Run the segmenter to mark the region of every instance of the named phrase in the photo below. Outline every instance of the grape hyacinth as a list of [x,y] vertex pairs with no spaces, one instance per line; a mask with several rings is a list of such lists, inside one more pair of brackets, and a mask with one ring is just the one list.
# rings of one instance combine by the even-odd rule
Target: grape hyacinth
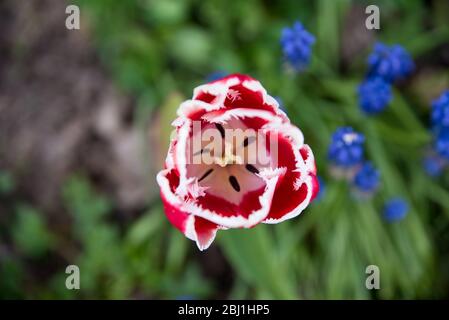
[[364,162],[364,145],[365,139],[363,135],[355,131],[350,127],[341,127],[334,132],[331,143],[328,150],[328,158],[332,163],[330,172],[332,176],[339,179],[343,178],[350,183],[353,189],[355,197],[360,199],[373,196],[380,184],[380,172],[374,167],[372,163],[368,161]]
[[429,153],[424,157],[423,162],[423,166],[425,171],[428,175],[432,177],[436,177],[440,176],[445,167],[446,167],[447,163],[440,155],[432,153]]
[[434,144],[433,146],[436,153],[444,159],[449,160],[449,90],[446,90],[441,96],[432,103],[431,119],[431,123],[432,131],[434,135]]
[[394,222],[402,220],[406,215],[409,209],[409,207],[407,203],[404,199],[399,197],[396,197],[391,199],[385,204],[383,213],[384,217],[387,222]]
[[335,165],[339,167],[345,168],[349,168],[361,163],[363,159],[363,147],[365,139],[363,135],[355,131],[350,127],[341,127],[336,130],[332,137],[332,141],[329,147],[328,153],[328,157],[331,162]]
[[388,46],[382,43],[377,43],[374,48],[368,59],[368,72],[365,81],[358,86],[358,96],[360,109],[367,115],[372,115],[381,113],[392,100],[392,84],[398,80],[403,79],[412,73],[414,69],[414,64],[412,59],[408,52],[400,45],[396,45]]
[[445,90],[440,97],[432,102],[431,122],[432,128],[438,131],[444,128],[449,128],[449,90]]
[[414,63],[409,53],[401,46],[397,44],[390,46],[388,46],[382,43],[378,43],[374,46],[374,50],[371,54],[368,59],[369,70],[368,74],[371,76],[379,76],[390,82],[394,82],[400,79],[403,79],[411,74],[414,69]]
[[378,170],[373,166],[371,162],[365,162],[360,169],[356,174],[353,181],[353,185],[357,191],[365,195],[372,195],[377,189],[380,183],[380,174]]
[[358,88],[358,92],[359,104],[363,112],[367,114],[376,114],[382,112],[385,108],[390,102],[392,98],[391,84],[380,77],[373,77],[365,80]]
[[301,22],[296,21],[291,28],[287,27],[283,29],[280,42],[284,56],[289,65],[297,72],[303,71],[308,65],[310,61],[312,47],[315,41],[315,37],[309,32],[305,29]]
[[446,159],[449,160],[449,126],[448,128],[444,128],[437,134],[435,142],[435,148],[436,152]]

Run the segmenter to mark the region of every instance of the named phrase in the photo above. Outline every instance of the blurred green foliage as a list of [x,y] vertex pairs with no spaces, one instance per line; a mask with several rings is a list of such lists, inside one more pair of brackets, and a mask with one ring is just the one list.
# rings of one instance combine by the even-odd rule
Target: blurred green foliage
[[[97,52],[118,86],[137,98],[135,121],[142,123],[151,115],[161,112],[161,137],[166,145],[175,106],[213,71],[248,73],[261,81],[271,95],[281,97],[292,121],[301,128],[316,157],[319,173],[328,184],[322,201],[312,204],[299,218],[274,226],[261,225],[249,230],[231,230],[218,233],[216,243],[232,270],[232,281],[223,293],[218,288],[223,280],[210,277],[204,259],[215,259],[209,251],[199,254],[194,244],[168,224],[159,201],[150,204],[147,211],[134,220],[119,224],[113,202],[97,192],[85,176],[74,174],[62,192],[71,227],[68,235],[46,225],[45,216],[28,205],[18,203],[12,228],[0,230],[11,238],[15,251],[2,254],[0,266],[0,297],[73,298],[173,298],[184,296],[199,298],[325,298],[445,298],[449,290],[449,178],[447,174],[438,180],[429,179],[420,167],[423,151],[430,138],[428,131],[428,99],[423,99],[419,83],[406,84],[394,93],[394,99],[386,113],[374,118],[366,118],[358,109],[355,90],[365,71],[366,51],[356,55],[343,69],[341,50],[351,36],[343,33],[343,26],[353,5],[365,6],[373,1],[325,0],[243,1],[215,0],[127,0],[79,0],[84,24],[92,33]],[[421,67],[430,66],[435,70],[428,80],[448,86],[448,68],[432,60],[434,50],[449,42],[449,3],[441,1],[399,0],[393,1],[374,1],[381,9],[381,29],[375,37],[388,43],[399,43],[411,51]],[[383,188],[375,198],[362,201],[352,198],[347,185],[332,179],[327,173],[326,152],[332,131],[340,125],[350,125],[366,135],[367,155],[381,171]],[[281,29],[299,18],[317,38],[311,66],[304,74],[292,75],[283,70],[279,41]],[[381,207],[386,198],[400,194],[410,202],[411,210],[405,220],[395,224],[388,224],[382,220]],[[38,264],[50,256],[58,256],[53,272],[35,285],[24,286],[32,276],[26,269],[30,261]],[[65,267],[69,264],[79,265],[81,272],[81,291],[65,290]],[[379,265],[381,272],[381,290],[373,292],[365,288],[365,267],[371,264]],[[0,175],[0,194],[13,190],[13,178],[3,171]]]
[[43,215],[31,207],[21,205],[16,210],[16,220],[12,228],[11,232],[13,240],[18,250],[23,254],[31,257],[44,255],[51,248],[54,243],[54,240],[46,227]]

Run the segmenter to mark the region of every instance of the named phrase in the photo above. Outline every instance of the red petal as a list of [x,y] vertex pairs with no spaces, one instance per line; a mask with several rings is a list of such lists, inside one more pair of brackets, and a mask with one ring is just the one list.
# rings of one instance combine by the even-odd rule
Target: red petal
[[274,195],[271,209],[267,219],[279,219],[288,213],[294,210],[300,203],[304,201],[307,195],[308,191],[306,184],[302,184],[298,190],[294,190],[291,184],[281,182],[276,191]]
[[215,212],[220,215],[225,217],[238,216],[242,216],[248,218],[252,212],[260,209],[261,205],[259,201],[259,197],[264,193],[264,187],[257,190],[247,193],[243,198],[240,204],[241,205],[237,205],[226,200],[226,199],[209,194],[205,196],[198,199],[198,203],[204,208]]
[[[264,100],[262,92],[250,90],[241,83],[236,85],[229,88],[227,96],[223,105],[228,109],[242,108],[259,109],[269,111],[275,114],[277,113],[274,107],[268,104],[264,103],[263,99]],[[231,90],[232,90],[239,94],[234,98],[232,97]]]
[[228,79],[234,78],[238,78],[239,82],[247,81],[256,81],[255,79],[247,75],[242,74],[238,73],[234,73],[219,79],[209,82],[210,83],[221,83],[219,82],[226,83]]
[[[182,106],[181,114],[193,120],[199,119],[207,112],[205,103],[210,105],[209,111],[226,110],[241,108],[248,108],[269,111],[275,115],[278,114],[277,107],[274,103],[272,97],[270,103],[264,100],[266,97],[266,92],[257,80],[245,75],[239,74],[233,74],[223,78],[198,87],[194,91],[193,100]],[[195,101],[201,101],[195,105]]]
[[[309,186],[305,183],[299,186],[299,188],[295,191],[295,184],[297,179],[301,178],[301,174],[309,174],[312,181],[312,186],[317,185],[315,172],[296,172],[296,162],[295,155],[292,148],[294,148],[289,139],[279,134],[278,137],[278,167],[287,167],[287,172],[283,179],[278,184],[274,194],[270,212],[267,218],[267,220],[273,219],[278,220],[298,208],[303,201],[305,201],[309,193],[317,192],[315,187],[311,191]],[[305,156],[307,160],[311,154],[308,145],[300,149],[300,155]]]
[[[161,194],[164,206],[164,210],[167,217],[171,224],[181,231],[185,235],[192,240],[196,241],[197,245],[200,250],[204,250],[208,248],[213,241],[219,228],[219,226],[203,218],[191,215],[181,210],[176,206],[170,204],[165,198],[163,194]],[[189,230],[189,219],[191,219],[194,227]]]
[[[219,226],[214,223],[200,217],[194,216],[180,209],[176,206],[169,203],[166,199],[163,194],[161,194],[162,200],[164,207],[165,214],[172,225],[182,232],[185,236],[192,240],[196,241],[197,246],[201,250],[205,250],[211,245],[215,238]],[[193,228],[189,226],[189,219],[191,219],[191,224],[193,224]]]
[[249,128],[256,130],[260,129],[260,128],[268,122],[266,119],[263,119],[259,117],[244,117],[246,118],[241,118],[241,121]]
[[201,250],[207,249],[215,238],[218,227],[217,225],[207,220],[200,217],[195,217],[194,227],[196,234],[197,239],[196,240],[198,248]]
[[201,120],[201,118],[204,114],[208,113],[203,109],[199,109],[195,110],[186,116],[192,120]]
[[188,219],[190,215],[188,213],[181,210],[176,206],[167,201],[163,193],[161,191],[161,197],[163,202],[164,210],[165,213],[167,217],[171,224],[181,231],[182,233],[186,234],[186,224]]
[[[300,150],[300,153],[305,163],[309,161],[309,155],[311,155],[311,150],[309,146],[308,145],[304,145]],[[316,166],[314,161],[312,158],[312,165],[311,172],[316,175]]]
[[179,184],[179,174],[175,168],[167,173],[166,178],[168,179],[171,191],[174,193]]
[[[192,240],[196,241],[198,248],[201,250],[207,249],[214,239],[219,226],[218,225],[203,218],[195,216],[181,209],[178,204],[170,202],[163,191],[168,188],[161,188],[161,198],[163,203],[164,211],[170,223],[183,233],[187,237]],[[177,182],[179,182],[179,178],[174,170],[166,171],[165,178],[169,180],[170,192]]]
[[312,175],[312,194],[310,202],[311,201],[315,199],[315,198],[319,192],[319,182],[316,175]]
[[195,100],[198,100],[203,101],[207,103],[211,103],[216,97],[215,95],[205,92],[201,92],[196,98]]

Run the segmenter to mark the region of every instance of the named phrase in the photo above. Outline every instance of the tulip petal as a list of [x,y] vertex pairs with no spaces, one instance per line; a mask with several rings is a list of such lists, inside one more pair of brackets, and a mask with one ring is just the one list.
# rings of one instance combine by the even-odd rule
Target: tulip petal
[[201,251],[207,249],[211,244],[215,238],[218,229],[217,225],[207,220],[200,217],[194,217],[195,220],[194,225],[196,237],[196,242],[198,247]]
[[240,108],[264,110],[275,115],[286,115],[279,108],[278,102],[268,94],[259,81],[244,75],[234,74],[213,82],[208,83],[195,88],[193,98],[194,99],[183,102],[178,110],[178,116],[188,118],[192,120],[198,120],[205,114],[210,111],[227,110]]
[[204,250],[208,248],[213,241],[220,226],[200,217],[193,216],[187,211],[182,209],[182,202],[174,196],[173,191],[179,181],[174,170],[163,170],[158,175],[158,181],[161,186],[161,196],[164,207],[164,211],[170,223],[183,233],[188,238],[196,242],[199,249]]
[[[299,136],[293,137],[280,135],[278,141],[278,152],[283,156],[279,158],[279,165],[287,167],[287,172],[284,178],[278,185],[274,194],[270,212],[264,223],[278,223],[295,217],[301,213],[314,198],[318,191],[318,184],[316,176],[316,168],[312,153],[308,145],[303,145],[298,149],[296,143],[292,143],[292,141],[303,139]],[[286,130],[291,134],[295,132]]]

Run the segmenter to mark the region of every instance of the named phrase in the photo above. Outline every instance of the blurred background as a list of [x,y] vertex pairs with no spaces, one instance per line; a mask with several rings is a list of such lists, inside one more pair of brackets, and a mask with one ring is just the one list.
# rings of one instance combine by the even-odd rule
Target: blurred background
[[[449,0],[352,1],[348,0],[256,0],[240,1],[218,0],[78,0],[2,0],[0,10],[0,298],[75,299],[243,299],[247,298],[290,299],[374,299],[449,298],[449,173],[430,177],[421,165],[431,140],[429,121],[430,103],[449,87]],[[291,120],[301,128],[316,157],[323,193],[299,217],[278,225],[260,225],[252,229],[221,231],[208,251],[199,252],[195,245],[170,225],[164,215],[154,174],[162,168],[168,145],[171,121],[180,102],[191,97],[193,88],[216,74],[246,73],[260,80],[270,94],[280,98]],[[400,44],[410,52],[417,66],[412,76],[394,87],[394,98],[385,112],[373,118],[360,113],[356,91],[366,72],[366,60],[376,41]],[[334,177],[326,155],[333,131],[341,125],[350,125],[366,136],[366,155],[380,171],[382,185],[372,198],[355,198],[348,184]],[[310,66],[299,75],[285,70],[280,43],[281,30],[299,19],[316,38]],[[401,195],[410,207],[405,218],[393,223],[384,219],[381,211],[386,199]],[[380,9],[380,31],[365,29],[365,6],[376,3]],[[66,6],[70,4],[80,5],[81,30],[66,30]],[[65,268],[72,263],[80,267],[81,290],[67,290]],[[366,267],[372,264],[380,266],[380,290],[365,289]]]

